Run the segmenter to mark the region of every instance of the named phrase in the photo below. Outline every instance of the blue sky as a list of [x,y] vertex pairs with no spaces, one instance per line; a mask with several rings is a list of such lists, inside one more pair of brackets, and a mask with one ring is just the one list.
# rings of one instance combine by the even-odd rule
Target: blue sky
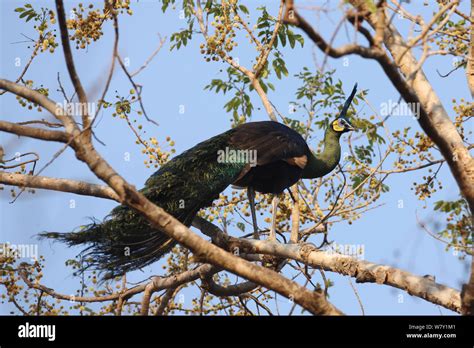
[[[331,232],[331,239],[340,244],[364,244],[365,259],[372,262],[393,265],[420,275],[435,274],[437,281],[459,289],[468,276],[468,265],[451,252],[444,252],[444,245],[432,238],[417,226],[415,212],[424,220],[437,219],[431,208],[433,201],[457,199],[459,190],[445,165],[439,174],[445,189],[435,194],[425,210],[410,190],[411,184],[422,173],[410,173],[389,177],[390,192],[381,197],[382,207],[368,212],[352,225],[342,223],[335,225]],[[162,139],[169,135],[175,140],[177,153],[229,128],[231,118],[222,108],[229,97],[202,90],[213,78],[226,77],[219,71],[227,67],[221,63],[206,63],[198,51],[201,38],[197,34],[187,47],[170,52],[168,42],[136,81],[144,86],[143,97],[147,112],[160,126],[144,123],[149,135]],[[79,284],[63,262],[81,251],[45,241],[39,242],[33,236],[42,231],[68,231],[87,222],[88,217],[102,218],[117,204],[111,201],[56,192],[37,191],[34,195],[24,194],[12,205],[7,190],[0,192],[0,240],[16,244],[38,243],[39,252],[46,257],[44,284],[66,294],[73,294]],[[134,16],[120,16],[120,55],[129,59],[132,72],[140,67],[158,45],[158,33],[169,38],[172,33],[185,27],[185,21],[179,18],[179,11],[170,11],[163,15],[157,1],[133,1]],[[127,180],[140,188],[153,170],[143,167],[144,158],[125,122],[119,122],[106,111],[101,114],[100,126],[94,131],[107,146],[97,145],[98,150]],[[327,68],[336,69],[336,77],[342,80],[347,92],[356,81],[361,89],[367,89],[370,104],[378,106],[391,100],[397,101],[399,96],[377,64],[351,55],[347,64],[342,60],[328,59]],[[391,287],[370,284],[355,284],[367,314],[454,314]],[[14,67],[18,56],[25,62],[31,54],[25,43],[15,43],[34,33],[12,11],[24,1],[5,0],[0,3],[1,32],[0,77],[15,80],[23,68]],[[103,87],[109,66],[113,41],[112,26],[109,22],[104,29],[104,39],[74,54],[77,69],[91,100],[97,100]],[[269,91],[269,99],[284,113],[299,86],[293,75],[306,66],[314,70],[313,55],[322,63],[323,55],[305,36],[305,47],[283,51],[290,75],[282,80],[273,79],[277,92]],[[438,76],[436,69],[443,73],[451,70],[451,58],[430,58],[423,69],[452,117],[452,99],[470,98],[464,73],[461,69],[444,79]],[[50,88],[50,98],[64,100],[56,91],[58,71],[66,89],[72,91],[60,49],[55,54],[43,53],[36,58],[26,77]],[[10,157],[16,152],[38,151],[41,155],[41,168],[62,145],[1,134],[1,143]],[[99,183],[84,165],[76,160],[71,151],[67,150],[42,174]],[[360,314],[360,309],[347,277],[328,274],[335,284],[330,293],[332,302],[348,314]],[[48,116],[20,108],[13,95],[0,96],[1,119],[14,122]],[[330,38],[340,12],[335,11],[330,14],[331,20],[310,12],[303,12],[306,18],[317,27],[325,38]],[[124,95],[131,88],[121,71],[117,69],[107,98],[112,101],[115,89]],[[412,117],[391,117],[388,124],[392,131],[409,126],[420,129]],[[253,95],[254,107],[253,121],[268,119],[259,99]],[[239,46],[236,54],[243,63],[255,54],[246,44]],[[156,265],[128,278],[137,281],[161,271]],[[267,6],[270,13],[276,14],[275,1],[246,1],[251,10],[256,4]],[[415,13],[421,12],[429,18],[430,12],[417,2],[409,7]],[[29,1],[36,7],[54,7],[53,1]],[[335,41],[335,46],[347,42],[346,34],[340,34]],[[359,104],[359,112],[368,116],[370,109]],[[186,290],[184,299],[190,301],[194,293]],[[0,313],[7,313],[12,307],[3,304]],[[280,296],[281,309],[290,305]],[[301,5],[322,4],[326,1],[305,2]],[[397,207],[400,198],[405,202],[402,209]],[[68,9],[79,2],[67,1]],[[130,161],[125,161],[123,155],[130,152]],[[182,104],[185,112],[179,112]]]

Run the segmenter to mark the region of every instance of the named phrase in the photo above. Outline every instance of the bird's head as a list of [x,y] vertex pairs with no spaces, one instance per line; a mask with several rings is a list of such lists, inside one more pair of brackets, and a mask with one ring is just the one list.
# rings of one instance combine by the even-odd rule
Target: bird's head
[[356,129],[354,127],[351,123],[347,117],[347,112],[357,90],[357,82],[354,86],[350,96],[347,99],[338,117],[332,122],[331,126],[332,130],[336,132],[341,134],[346,132],[353,131]]
[[348,119],[344,118],[337,118],[337,119],[333,121],[331,126],[334,131],[338,133],[343,133],[355,130],[355,129]]

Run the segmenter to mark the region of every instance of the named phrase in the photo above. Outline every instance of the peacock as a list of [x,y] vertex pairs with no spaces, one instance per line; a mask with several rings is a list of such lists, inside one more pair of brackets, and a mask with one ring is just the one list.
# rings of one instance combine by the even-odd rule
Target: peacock
[[[341,156],[340,135],[355,129],[347,117],[347,111],[356,92],[357,83],[346,101],[338,117],[329,124],[325,132],[323,152],[314,155],[303,137],[296,131],[281,123],[270,121],[249,122],[238,126],[202,142],[175,157],[150,176],[141,192],[149,199],[189,227],[199,210],[209,206],[230,185],[247,188],[255,230],[256,222],[254,203],[255,192],[278,195],[301,179],[319,178],[329,173],[338,165]],[[87,267],[99,270],[105,279],[116,277],[156,262],[176,245],[176,241],[151,226],[143,216],[134,210],[124,205],[119,205],[101,222],[94,222],[75,232],[62,233],[54,232],[44,232],[40,236],[64,242],[70,246],[83,245],[87,246],[82,253],[88,261]]]

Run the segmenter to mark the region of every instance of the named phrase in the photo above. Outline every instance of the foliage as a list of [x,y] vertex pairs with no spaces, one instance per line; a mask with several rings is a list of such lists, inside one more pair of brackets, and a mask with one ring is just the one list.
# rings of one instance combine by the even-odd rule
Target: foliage
[[53,54],[58,44],[56,41],[56,29],[50,30],[50,26],[55,25],[56,20],[54,11],[42,7],[38,12],[31,4],[27,3],[22,7],[15,8],[15,12],[19,13],[19,18],[28,22],[32,19],[35,23],[33,27],[39,36],[34,46],[33,56],[36,56],[38,49],[42,52],[48,51]]
[[472,220],[467,203],[465,199],[461,199],[454,201],[445,201],[441,200],[434,203],[434,210],[446,214],[446,227],[437,234],[443,240],[447,241],[446,246],[447,250],[451,248],[457,251],[460,251],[460,257],[464,258],[469,251],[472,250],[473,242],[473,232]]

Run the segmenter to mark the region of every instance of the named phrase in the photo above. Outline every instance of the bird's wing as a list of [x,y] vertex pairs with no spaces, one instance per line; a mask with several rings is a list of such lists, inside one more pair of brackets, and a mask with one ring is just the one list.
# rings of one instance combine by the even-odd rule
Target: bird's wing
[[242,150],[252,150],[256,151],[257,159],[257,165],[263,165],[282,160],[288,161],[291,164],[301,166],[303,161],[297,159],[302,158],[307,154],[308,147],[305,141],[298,132],[280,123],[271,121],[264,121],[262,122],[253,122],[245,124],[235,128],[230,140],[230,145]]

